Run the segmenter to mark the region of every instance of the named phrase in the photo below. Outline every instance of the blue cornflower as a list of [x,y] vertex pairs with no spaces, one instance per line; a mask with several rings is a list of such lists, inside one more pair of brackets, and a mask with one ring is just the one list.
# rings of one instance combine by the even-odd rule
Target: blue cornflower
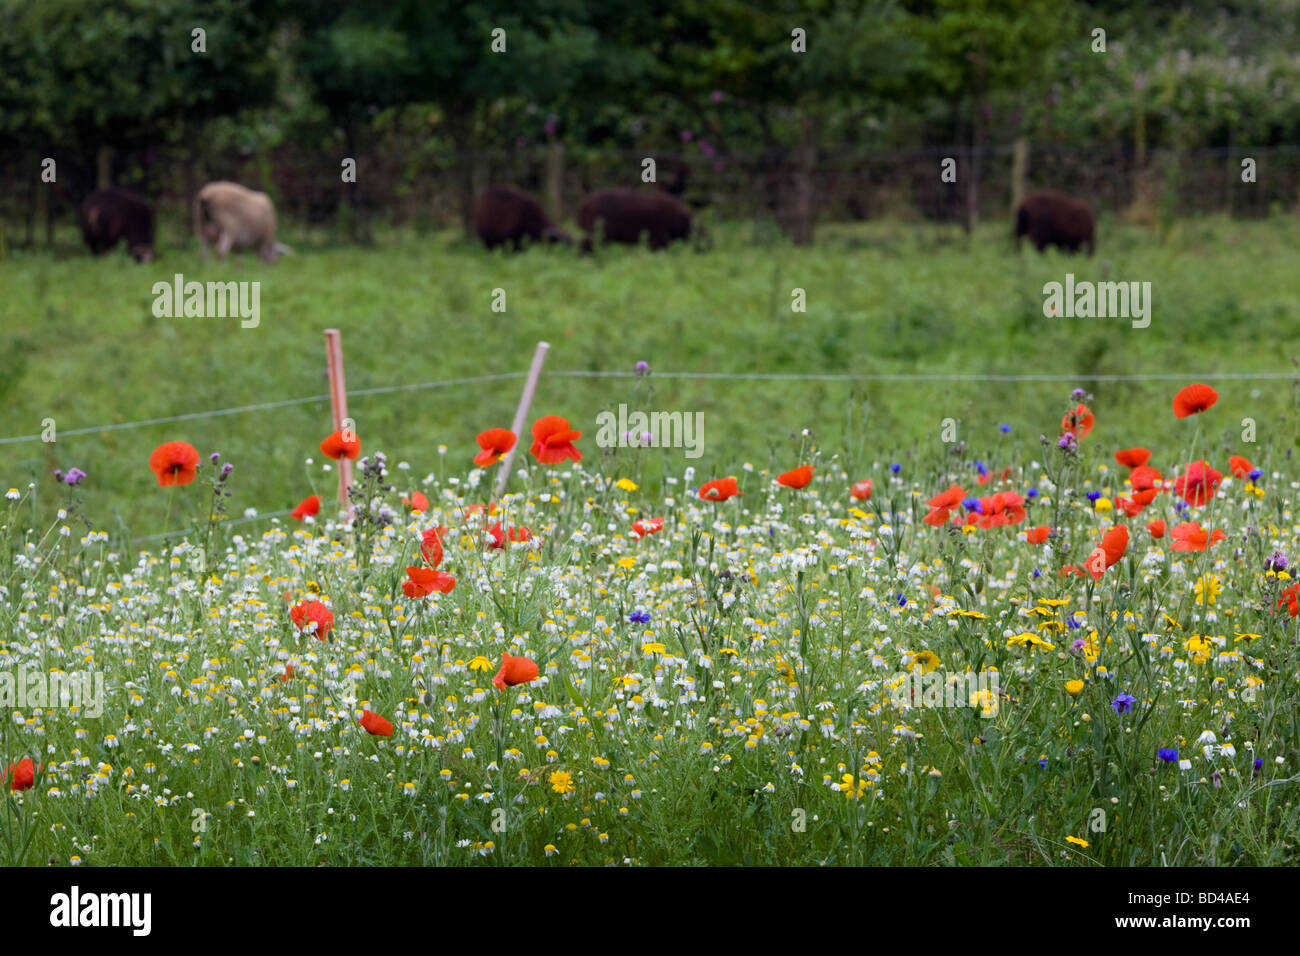
[[980,476],[986,476],[988,472],[987,467],[983,461],[977,460],[975,463],[975,468]]
[[1011,426],[1008,424],[1001,424],[999,427],[1001,432],[1004,434],[1011,433]]
[[898,605],[901,607],[905,607],[907,603],[907,600],[904,594],[901,591],[897,596]]
[[630,623],[647,624],[651,619],[649,612],[640,611],[635,611],[629,617]]
[[1101,497],[1101,493],[1097,491],[1091,491],[1086,493],[1086,498],[1090,501],[1095,502]]
[[963,500],[962,504],[965,509],[969,511],[974,511],[983,514],[983,507],[979,499],[974,497],[970,497]]
[[1172,763],[1178,760],[1179,755],[1177,750],[1172,748],[1160,748],[1158,751],[1158,757],[1167,763]]
[[1037,762],[1040,768],[1046,769],[1048,765],[1048,757],[1040,757]]
[[1031,499],[1036,498],[1039,494],[1038,489],[1032,487],[1027,489],[1026,496]]
[[1123,714],[1132,710],[1133,706],[1136,702],[1136,698],[1122,691],[1110,704],[1117,714]]
[[1263,474],[1262,470],[1258,468],[1254,468],[1249,472],[1248,477],[1251,481],[1257,481]]
[[901,471],[901,465],[896,463],[892,463],[890,467],[891,472],[896,475]]
[[1082,627],[1081,622],[1077,620],[1074,614],[1071,614],[1067,619],[1067,624],[1070,629],[1078,629]]
[[1041,570],[1036,568],[1033,571],[1033,577],[1038,579],[1041,575]]
[[1253,766],[1255,772],[1260,771],[1263,765],[1263,759],[1258,757],[1254,759]]

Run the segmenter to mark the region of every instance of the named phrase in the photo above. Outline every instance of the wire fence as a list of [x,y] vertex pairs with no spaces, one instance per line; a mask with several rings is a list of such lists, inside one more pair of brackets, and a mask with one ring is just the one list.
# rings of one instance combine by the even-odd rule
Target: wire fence
[[[717,372],[652,372],[653,378],[684,380],[894,382],[1061,382],[1224,381],[1273,381],[1299,378],[1300,370],[1266,372],[1152,373],[1139,375],[1117,374],[1085,374],[907,373],[739,373]],[[59,430],[59,437],[92,434],[280,408],[329,400],[329,394],[311,396],[126,422]],[[527,370],[399,385],[347,390],[349,397],[384,394],[526,378]],[[634,371],[558,370],[545,373],[548,378],[635,378],[640,374]],[[0,445],[43,440],[40,433],[0,438]]]
[[[682,380],[862,382],[1046,382],[1069,383],[1089,382],[1224,381],[1274,381],[1300,378],[1300,370],[1287,371],[1121,374],[1083,374],[911,373],[808,373],[652,372],[653,378]],[[59,431],[59,437],[92,434],[269,410],[330,400],[328,393],[261,403]],[[397,393],[526,378],[528,371],[521,371],[349,390],[349,397]],[[635,371],[595,370],[555,370],[544,374],[550,378],[635,378],[640,374]],[[226,520],[222,526],[236,526],[283,517],[292,513],[289,508]],[[129,545],[182,538],[188,532],[173,531],[130,538]],[[0,438],[0,446],[43,440],[40,434]]]
[[[545,199],[559,220],[573,216],[582,198],[596,188],[639,183],[644,158],[656,158],[659,184],[719,220],[787,222],[799,194],[798,177],[806,176],[819,224],[880,219],[960,223],[974,210],[982,222],[1009,218],[1016,158],[1010,144],[884,150],[861,144],[820,145],[806,170],[793,147],[730,149],[701,137],[690,143],[599,150],[572,145],[556,156],[545,143],[534,142],[465,154],[459,159],[471,166],[474,192],[494,183],[515,185]],[[464,202],[454,154],[413,141],[374,142],[355,156],[362,174],[346,188],[340,181],[337,156],[294,143],[265,155],[211,155],[195,147],[155,147],[117,155],[113,180],[156,202],[160,225],[181,236],[190,234],[192,196],[209,179],[232,179],[270,193],[291,234],[306,227],[351,240],[380,225],[440,228],[459,222]],[[1076,144],[1030,143],[1022,171],[1028,188],[1054,187],[1089,199],[1097,211],[1138,217],[1219,214],[1254,219],[1300,204],[1300,149],[1290,146],[1179,149],[1163,147],[1140,156],[1129,143],[1109,142]],[[15,186],[0,193],[0,226],[10,244],[31,245],[56,222],[74,222],[78,203],[96,187],[95,157],[57,151],[58,183],[43,184],[35,174],[40,159],[29,152],[0,152],[0,179]],[[943,181],[939,163],[952,158],[962,172],[959,183]],[[1246,157],[1257,163],[1258,178],[1244,183],[1241,164]]]

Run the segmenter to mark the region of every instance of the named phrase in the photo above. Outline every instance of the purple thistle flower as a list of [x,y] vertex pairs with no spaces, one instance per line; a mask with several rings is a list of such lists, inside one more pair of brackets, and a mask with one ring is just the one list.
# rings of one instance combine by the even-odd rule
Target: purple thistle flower
[[635,371],[638,377],[639,377],[649,374],[650,368],[649,363],[643,360],[637,362],[635,366]]
[[81,481],[87,477],[86,473],[79,468],[73,467],[63,476],[62,480],[67,484],[73,486],[78,485]]
[[1285,555],[1279,551],[1275,551],[1271,557],[1266,562],[1265,566],[1266,570],[1272,570],[1276,572],[1284,571],[1289,566],[1289,562]]

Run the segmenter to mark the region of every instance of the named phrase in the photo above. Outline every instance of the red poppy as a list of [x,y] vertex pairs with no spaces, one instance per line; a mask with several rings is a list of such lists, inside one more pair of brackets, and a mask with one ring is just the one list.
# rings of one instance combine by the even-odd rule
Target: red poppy
[[1174,487],[1176,494],[1195,507],[1203,507],[1216,493],[1221,482],[1222,474],[1210,466],[1205,460],[1190,463],[1182,474],[1176,479]]
[[940,508],[934,507],[922,519],[924,522],[933,526],[941,526],[947,523],[949,519],[951,509],[947,508]]
[[422,534],[421,553],[427,563],[433,568],[437,568],[443,559],[444,553],[441,537],[447,533],[447,528],[439,526],[435,528],[426,529]]
[[[512,430],[501,428],[493,428],[480,433],[476,436],[476,440],[482,450],[474,458],[474,464],[481,468],[485,468],[502,460],[514,447],[518,438]],[[536,426],[534,426],[534,434],[536,437]]]
[[1124,556],[1129,540],[1129,533],[1127,527],[1121,524],[1117,524],[1103,536],[1101,547],[1106,556],[1105,563],[1106,568],[1113,566]]
[[151,454],[149,464],[161,486],[178,485],[187,485],[195,479],[200,458],[194,446],[186,442],[176,441],[158,445]]
[[1130,474],[1129,479],[1134,491],[1142,491],[1156,488],[1162,477],[1161,473],[1156,469],[1146,464],[1135,468]]
[[1285,604],[1289,615],[1294,618],[1300,615],[1300,584],[1294,584],[1282,591],[1277,603],[1277,609],[1280,610]]
[[954,484],[947,490],[931,498],[927,503],[931,508],[944,509],[950,509],[961,503],[965,496],[964,489]]
[[1050,526],[1038,526],[1027,531],[1027,542],[1034,545],[1041,545],[1047,541],[1051,530]]
[[41,765],[34,765],[32,758],[26,757],[16,763],[9,764],[0,780],[0,787],[7,781],[11,791],[29,790],[34,784],[36,774],[42,769]]
[[1179,391],[1173,401],[1172,408],[1176,417],[1181,419],[1204,411],[1211,407],[1217,402],[1218,394],[1212,387],[1202,384],[1195,384],[1186,387]]
[[383,717],[368,710],[363,710],[363,714],[358,723],[369,733],[378,736],[390,737],[393,733],[393,724]]
[[973,515],[979,528],[989,528],[998,526],[1019,524],[1026,516],[1023,497],[1013,492],[1002,492],[980,499],[980,510],[969,515],[966,523],[971,523],[970,519]]
[[1241,456],[1233,456],[1229,457],[1229,465],[1231,474],[1236,478],[1242,479],[1246,479],[1254,469],[1254,465],[1248,460]]
[[1098,545],[1081,566],[1068,566],[1061,569],[1060,576],[1076,575],[1081,576],[1087,573],[1096,581],[1101,579],[1108,565],[1106,564],[1107,556],[1105,549]]
[[321,453],[332,459],[339,460],[344,458],[357,459],[360,453],[361,445],[358,435],[354,432],[345,432],[341,430],[333,433],[320,443]]
[[304,601],[290,609],[290,615],[293,622],[300,630],[304,630],[313,623],[316,625],[314,633],[318,639],[325,640],[334,623],[334,615],[324,604],[318,601]]
[[723,501],[733,496],[743,494],[738,488],[737,480],[734,476],[721,479],[717,479],[704,483],[700,488],[698,494],[699,499],[714,501]]
[[1165,521],[1161,519],[1157,519],[1147,524],[1147,528],[1153,539],[1162,539],[1166,532],[1166,526]]
[[870,500],[872,492],[872,481],[868,478],[852,485],[850,489],[850,496],[856,500]]
[[572,430],[567,419],[559,416],[547,416],[537,420],[532,427],[533,443],[531,453],[541,464],[558,464],[570,458],[575,461],[581,460],[582,455],[572,443],[582,436],[580,432]]
[[456,578],[449,574],[433,569],[416,566],[406,568],[409,580],[402,582],[402,589],[406,596],[412,598],[426,597],[433,592],[449,593],[455,588]]
[[1218,541],[1226,538],[1226,534],[1220,530],[1209,531],[1201,528],[1198,522],[1185,522],[1173,527],[1171,534],[1175,541],[1173,550],[1202,552]]
[[532,536],[530,529],[521,525],[510,525],[507,533],[503,533],[502,526],[499,522],[490,528],[488,532],[492,540],[491,547],[495,549],[501,549],[505,547],[507,539],[512,543],[529,541]]
[[1122,450],[1115,453],[1115,459],[1121,465],[1130,469],[1134,469],[1146,465],[1151,455],[1148,449],[1138,447],[1130,449]]
[[537,664],[526,657],[516,656],[503,652],[501,667],[491,682],[500,690],[504,690],[507,686],[514,686],[537,679],[539,672]]
[[1093,414],[1087,406],[1080,404],[1073,410],[1066,413],[1061,422],[1061,434],[1072,433],[1077,441],[1081,441],[1087,437],[1093,429],[1095,419]]
[[284,671],[280,677],[280,682],[288,682],[292,680],[293,676],[293,667],[291,663],[287,663]]
[[795,489],[801,489],[808,485],[812,479],[814,467],[810,465],[805,465],[780,475],[776,478],[779,484]]
[[412,509],[412,511],[421,512],[427,511],[429,506],[429,502],[426,496],[422,492],[416,491],[407,496],[403,496],[401,500],[403,505]]
[[639,519],[632,524],[632,530],[638,538],[642,538],[648,535],[656,533],[662,529],[664,524],[664,518],[652,518],[650,519]]
[[318,495],[312,495],[302,500],[298,506],[292,512],[292,516],[297,520],[302,521],[304,517],[317,515],[321,507],[321,501]]
[[1157,489],[1153,488],[1149,488],[1134,492],[1132,496],[1134,502],[1138,505],[1144,507],[1152,502],[1158,493]]

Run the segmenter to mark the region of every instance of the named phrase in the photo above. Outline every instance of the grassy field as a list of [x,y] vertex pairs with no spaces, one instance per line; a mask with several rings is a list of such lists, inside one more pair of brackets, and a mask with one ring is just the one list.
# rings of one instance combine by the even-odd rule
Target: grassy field
[[[135,265],[123,253],[96,262],[67,233],[58,254],[14,252],[0,267],[0,437],[38,435],[49,417],[61,431],[326,394],[323,328],[341,328],[351,391],[524,370],[539,338],[553,344],[546,370],[626,373],[641,359],[658,372],[731,373],[1114,375],[1286,372],[1293,369],[1300,287],[1292,250],[1300,243],[1300,224],[1289,219],[1264,222],[1193,221],[1157,241],[1144,231],[1103,224],[1100,253],[1091,260],[1013,253],[1002,226],[990,226],[970,243],[926,229],[886,224],[826,227],[812,248],[796,249],[750,227],[719,228],[712,253],[614,250],[596,260],[542,247],[519,256],[490,255],[452,236],[389,236],[368,249],[322,245],[289,233],[299,252],[270,267],[247,257],[223,268],[200,264],[191,244],[173,242],[152,265]],[[848,465],[904,459],[937,447],[942,419],[953,417],[974,458],[998,454],[988,422],[1012,424],[1012,440],[1037,444],[1036,409],[1060,393],[1059,383],[1012,382],[788,381],[696,379],[569,378],[546,375],[534,410],[565,414],[593,443],[596,413],[625,401],[632,408],[704,412],[706,441],[696,470],[778,462],[797,450],[805,427]],[[290,508],[308,491],[300,438],[327,434],[328,401],[171,424],[0,446],[7,482],[19,485],[75,465],[93,475],[83,490],[87,511],[116,537],[160,533],[165,516],[145,462],[156,443],[180,436],[235,463],[236,510]],[[435,461],[439,444],[460,462],[482,428],[509,425],[522,381],[355,396],[350,407],[367,448],[384,448],[394,459]],[[1079,278],[1151,281],[1155,300],[1150,328],[1136,329],[1122,319],[1046,319],[1041,288],[1071,271]],[[157,319],[151,313],[153,283],[178,273],[190,280],[261,280],[261,326],[247,330],[231,319]],[[1256,419],[1261,443],[1292,443],[1297,437],[1294,388],[1284,380],[1247,382],[1224,392],[1223,441],[1238,435],[1243,417]],[[1085,383],[1122,444],[1166,402],[1167,382]],[[638,457],[639,479],[652,485],[683,467],[680,451]],[[806,292],[807,312],[790,310],[794,287]],[[506,290],[506,312],[492,312],[493,289]]]
[[[274,268],[245,260],[221,270],[178,248],[151,266],[22,252],[0,263],[4,338],[0,437],[38,434],[45,417],[67,430],[325,393],[322,328],[342,328],[351,390],[523,370],[538,338],[553,343],[548,371],[625,371],[624,378],[544,376],[533,413],[566,415],[582,433],[580,465],[530,466],[490,518],[484,474],[470,467],[476,432],[509,424],[520,380],[357,396],[352,408],[366,456],[386,452],[388,476],[363,481],[361,514],[393,517],[349,525],[265,518],[333,485],[317,446],[329,430],[327,402],[0,446],[0,535],[0,770],[32,777],[0,806],[0,864],[244,865],[1015,864],[1097,866],[1294,864],[1300,835],[1295,562],[1300,559],[1295,365],[1297,223],[1188,222],[1161,239],[1110,227],[1094,260],[1015,255],[992,227],[969,245],[894,226],[827,228],[817,247],[799,250],[723,228],[711,253],[614,251],[584,261],[560,249],[492,257],[449,237],[394,237],[369,249],[299,246]],[[153,318],[151,284],[174,274],[263,280],[261,323]],[[1065,275],[1153,282],[1153,322],[1045,319],[1040,288]],[[705,453],[596,448],[596,413],[616,405],[705,413]],[[234,464],[227,509],[264,515],[236,526],[209,521],[211,465],[188,487],[160,488],[147,463],[151,449],[178,439]],[[1059,375],[1061,381],[788,381],[661,377],[663,372]],[[5,686],[53,673],[105,675],[102,707],[6,697]],[[1166,481],[1140,513],[1124,513],[1131,483],[1113,453],[1143,445]],[[1214,406],[1181,420],[1170,409],[1176,391],[1209,373],[1279,372],[1272,380],[1217,380]],[[1096,426],[1071,450],[1056,443],[1076,385],[1087,391]],[[1203,501],[1172,481],[1203,456],[1225,477]],[[409,587],[425,559],[456,578],[451,590],[421,596]],[[493,685],[504,652],[536,663],[533,679]],[[736,475],[744,495],[716,502],[697,495],[702,481]],[[507,549],[489,546],[495,521],[531,530]],[[777,484],[776,475],[807,463],[817,470],[802,490]],[[312,633],[290,608],[329,610],[328,633]],[[442,526],[442,561],[420,556],[421,533]],[[76,467],[88,474],[76,489],[54,483],[49,473]],[[419,488],[432,504],[416,515],[399,498]],[[1174,377],[1120,382],[1071,380],[1096,375]],[[1229,455],[1249,457],[1251,477],[1232,476]],[[640,538],[632,521],[654,517],[664,527]],[[808,312],[790,312],[794,287],[806,290]],[[870,498],[850,497],[852,483],[870,478]],[[507,312],[490,310],[495,288],[506,289]],[[948,417],[965,447],[940,439]],[[128,543],[169,528],[170,540]],[[392,723],[378,735],[367,710]]]

